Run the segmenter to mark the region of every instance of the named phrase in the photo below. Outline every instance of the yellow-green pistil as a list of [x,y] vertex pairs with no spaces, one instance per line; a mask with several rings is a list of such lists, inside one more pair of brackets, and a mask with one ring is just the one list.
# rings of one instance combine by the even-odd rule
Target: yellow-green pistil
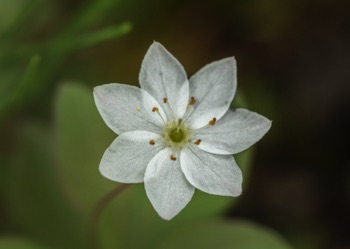
[[169,147],[175,148],[175,149],[179,148],[183,148],[189,141],[190,135],[190,130],[186,127],[185,123],[180,120],[175,120],[168,122],[165,128],[164,133],[164,138]]
[[169,136],[171,139],[173,141],[177,143],[181,142],[183,138],[183,131],[180,129],[177,128],[175,129],[171,132]]

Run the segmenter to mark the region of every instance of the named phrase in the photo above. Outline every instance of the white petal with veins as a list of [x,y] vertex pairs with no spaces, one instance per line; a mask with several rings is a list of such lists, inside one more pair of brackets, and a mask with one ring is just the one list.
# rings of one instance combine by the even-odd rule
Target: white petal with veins
[[96,105],[102,117],[106,123],[112,130],[118,134],[128,131],[142,130],[160,133],[164,124],[161,118],[156,112],[152,112],[153,107],[157,107],[160,115],[165,119],[165,115],[161,107],[157,101],[143,89],[133,86],[115,83],[94,87],[94,96]]
[[[132,131],[130,132],[125,132],[115,139],[105,152],[101,160],[99,169],[102,175],[111,180],[124,183],[139,183],[143,182],[147,163],[163,148],[161,143],[162,139],[160,135],[154,133],[143,131]],[[153,145],[149,143],[152,140],[156,142]]]
[[256,113],[243,109],[237,109],[234,111],[229,110],[214,126],[209,126],[201,129],[194,132],[193,139],[196,140],[201,139],[201,143],[197,146],[201,149],[211,153],[220,154],[226,154],[226,155],[238,153],[250,147],[264,136],[271,126],[271,121]]
[[148,164],[145,176],[145,187],[147,195],[155,209],[162,218],[169,220],[179,213],[188,203],[191,199],[194,193],[195,189],[186,179],[181,169],[179,158],[175,155],[176,160],[171,160],[172,151],[167,148],[157,154]]
[[189,145],[186,149],[182,149],[180,158],[182,169],[188,181],[195,187],[206,193],[227,196],[237,196],[241,194],[242,188],[242,172],[231,155],[218,155],[205,152],[194,145]]
[[207,65],[197,72],[195,75],[190,78],[190,96],[193,96],[197,100],[192,110],[189,115],[188,122],[193,129],[197,129],[207,125],[209,121],[215,118],[218,120],[226,113],[233,99],[236,89],[236,63],[235,58],[232,57],[216,61]]
[[[167,107],[163,108],[166,113],[168,118],[181,118],[185,111],[188,103],[189,93],[189,86],[185,70],[175,57],[168,52],[161,44],[154,42],[148,50],[142,63],[139,79],[140,86],[154,97],[159,103],[163,103],[163,99],[167,98],[171,108]],[[172,110],[174,111],[175,117],[173,115]]]

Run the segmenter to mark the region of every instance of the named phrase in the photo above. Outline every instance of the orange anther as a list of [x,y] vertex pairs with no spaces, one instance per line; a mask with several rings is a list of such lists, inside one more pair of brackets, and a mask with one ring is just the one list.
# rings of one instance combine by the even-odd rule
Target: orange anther
[[176,157],[174,155],[170,155],[170,159],[174,161],[176,161]]
[[209,120],[209,125],[213,126],[216,122],[216,118],[213,118],[210,122]]
[[198,140],[194,142],[194,144],[199,145],[200,144],[202,140],[200,139],[198,139]]
[[149,144],[154,145],[155,143],[155,141],[154,140],[150,140],[149,143]]
[[194,97],[192,96],[190,101],[189,104],[190,105],[194,105],[195,103],[196,102]]
[[152,112],[157,112],[159,109],[157,107],[153,107]]
[[168,99],[167,98],[163,98],[163,102],[166,103],[168,102]]

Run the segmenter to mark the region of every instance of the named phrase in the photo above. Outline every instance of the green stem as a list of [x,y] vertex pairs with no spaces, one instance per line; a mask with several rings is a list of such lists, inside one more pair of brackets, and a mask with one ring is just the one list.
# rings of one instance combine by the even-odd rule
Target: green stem
[[88,244],[87,248],[96,249],[101,248],[98,244],[98,234],[99,220],[101,215],[103,211],[111,201],[127,188],[130,185],[124,184],[120,184],[100,200],[93,209],[89,217],[87,230],[88,229],[87,233],[88,239],[87,237]]

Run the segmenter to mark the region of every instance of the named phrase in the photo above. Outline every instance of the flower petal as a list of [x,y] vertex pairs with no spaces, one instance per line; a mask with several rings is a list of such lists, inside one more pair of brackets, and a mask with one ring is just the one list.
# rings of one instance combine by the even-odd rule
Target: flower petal
[[216,61],[207,65],[190,78],[190,96],[195,98],[196,102],[193,106],[193,108],[188,117],[188,122],[194,130],[206,125],[215,117],[217,121],[224,115],[229,108],[231,102],[232,102],[236,89],[236,62],[233,56],[232,57]]
[[145,175],[145,187],[147,195],[155,209],[162,218],[168,220],[172,219],[175,216],[186,206],[193,196],[195,188],[187,181],[181,169],[179,157],[174,160],[169,159],[173,152],[167,148],[159,152],[149,163]]
[[197,146],[201,149],[214,154],[233,154],[238,153],[250,147],[264,136],[271,126],[271,121],[264,117],[256,113],[243,109],[237,109],[234,111],[229,110],[214,126],[208,126],[194,132],[193,137],[194,141],[200,139],[201,143]]
[[[105,152],[101,160],[99,168],[102,175],[111,180],[124,183],[138,183],[143,182],[146,168],[149,161],[162,149],[161,136],[157,134],[145,131],[132,131],[123,133],[117,138],[116,138]],[[154,144],[149,143],[153,139]]]
[[204,192],[211,194],[227,196],[237,196],[241,194],[242,174],[234,159],[231,155],[219,155],[211,154],[200,149],[196,146],[192,145],[182,150],[180,158],[182,169],[188,181],[195,187]]
[[[158,42],[154,42],[148,50],[143,60],[139,77],[140,86],[154,97],[160,103],[162,103],[167,106],[163,108],[169,119],[181,118],[185,112],[189,97],[189,84],[185,70],[175,57],[171,54]],[[167,104],[164,103],[164,98],[167,98]]]
[[165,115],[161,107],[155,99],[144,90],[134,86],[115,83],[94,87],[94,97],[96,105],[102,117],[106,123],[112,130],[118,134],[128,131],[142,130],[160,133],[162,129],[160,128],[164,125],[162,120],[158,113],[151,110],[155,107],[158,108],[159,114],[165,119]]

